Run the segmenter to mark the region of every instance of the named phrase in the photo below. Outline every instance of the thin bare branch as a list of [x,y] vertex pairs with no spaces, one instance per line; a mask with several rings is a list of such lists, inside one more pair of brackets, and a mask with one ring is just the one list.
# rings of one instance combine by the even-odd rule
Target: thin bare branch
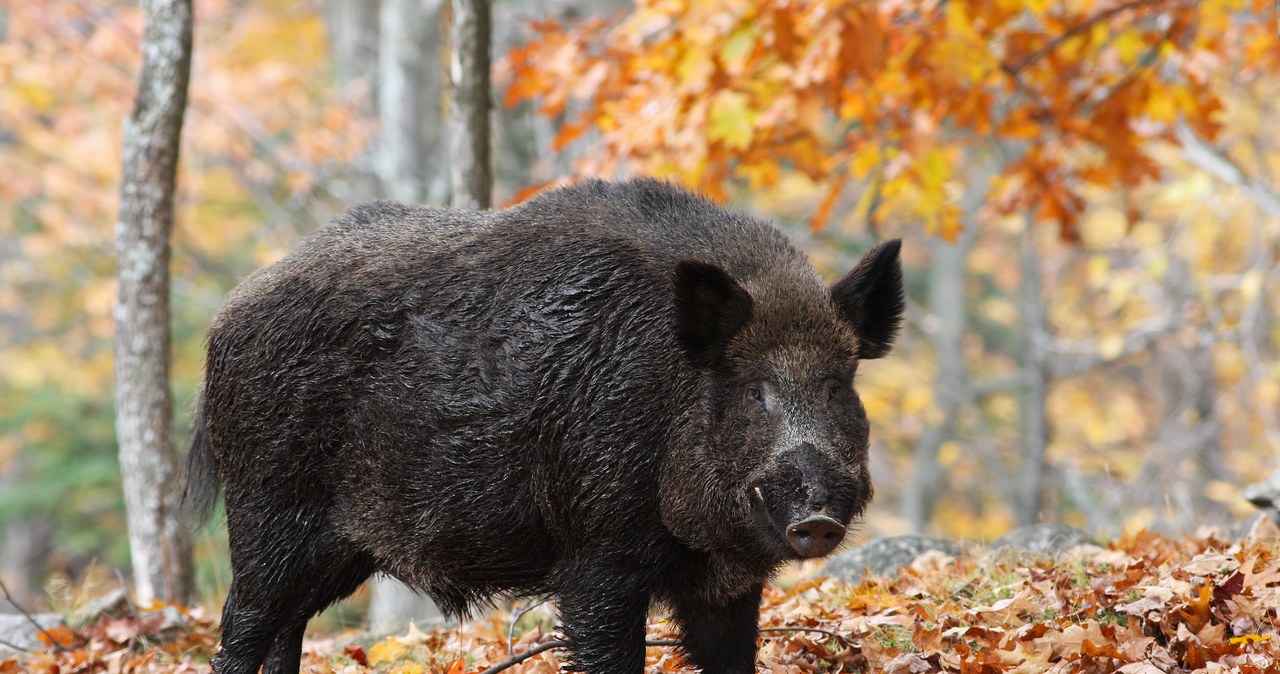
[[[544,652],[571,645],[567,640],[557,639],[533,646],[521,653],[510,657],[484,670],[481,674],[495,674]],[[768,627],[758,629],[762,633],[777,633],[798,632],[817,633],[839,641],[847,646],[854,645],[848,638],[832,631],[818,628],[800,627]],[[678,647],[683,644],[678,640],[645,640],[645,647]]]
[[1280,218],[1280,194],[1270,187],[1250,178],[1235,162],[1218,149],[1211,146],[1202,139],[1185,123],[1180,123],[1176,130],[1178,138],[1182,145],[1183,154],[1189,161],[1222,181],[1240,188],[1247,194],[1256,205],[1271,217]]
[[[481,674],[495,674],[546,651],[569,646],[569,641],[561,639],[557,639],[536,645],[521,653],[510,657],[484,670]],[[660,647],[679,646],[681,642],[674,640],[647,640],[644,645]]]
[[847,646],[854,646],[853,642],[848,638],[835,632],[819,628],[801,627],[767,627],[758,629],[760,633],[779,633],[800,632],[815,633],[824,635],[832,639],[839,641]]
[[1167,0],[1134,0],[1103,11],[1070,28],[1060,35],[1051,40],[1039,49],[1014,63],[1002,63],[1000,68],[1008,74],[1016,76],[1019,72],[1057,49],[1070,38],[1090,30],[1093,26],[1106,21],[1121,13],[1147,5],[1158,4]]
[[16,644],[4,640],[0,640],[0,647],[7,648],[19,652],[30,653],[35,652],[30,649],[25,648]]
[[[0,579],[0,588],[6,600],[12,606],[52,644],[59,653],[70,649],[71,645],[65,646],[50,633],[46,628],[39,624],[29,612],[17,602],[15,601],[6,585]],[[10,646],[18,650],[29,652],[29,650],[6,643],[2,645]],[[74,636],[78,639],[81,638],[73,632]]]
[[570,644],[564,640],[553,640],[531,647],[518,655],[514,655],[484,670],[481,674],[495,674],[546,651],[562,647],[566,647]]
[[511,619],[508,630],[508,643],[507,645],[508,655],[511,655],[514,651],[515,630],[520,620],[529,612],[545,604],[548,600],[545,596],[518,611]]
[[1185,317],[1178,313],[1156,318],[1145,322],[1124,335],[1121,347],[1116,353],[1104,355],[1099,352],[1097,339],[1072,340],[1056,339],[1050,343],[1049,365],[1054,379],[1080,376],[1097,367],[1117,361],[1128,356],[1148,349],[1156,339],[1175,330],[1185,324]]

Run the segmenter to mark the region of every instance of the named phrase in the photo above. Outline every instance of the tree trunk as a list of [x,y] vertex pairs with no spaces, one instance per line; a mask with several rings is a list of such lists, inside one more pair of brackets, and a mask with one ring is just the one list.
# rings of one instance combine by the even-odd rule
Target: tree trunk
[[378,101],[380,132],[375,166],[384,194],[394,200],[410,203],[425,202],[431,197],[432,168],[442,162],[429,160],[442,157],[444,153],[434,146],[438,142],[441,117],[441,70],[437,56],[441,40],[438,34],[442,0],[384,0],[381,8]]
[[118,265],[118,295],[115,307],[116,422],[134,576],[138,601],[187,602],[192,595],[191,549],[187,528],[179,513],[180,485],[173,440],[171,395],[169,385],[169,266],[177,161],[190,71],[192,40],[191,0],[143,0],[145,27],[142,46],[143,60],[133,109],[124,126],[120,220],[116,227],[116,253]]
[[967,373],[963,350],[963,339],[966,327],[965,274],[967,257],[974,235],[975,223],[970,222],[956,242],[948,242],[940,238],[933,238],[930,269],[929,312],[933,319],[929,336],[932,343],[937,365],[936,403],[942,416],[940,423],[926,426],[917,443],[911,477],[903,494],[902,515],[912,532],[922,531],[930,520],[940,492],[942,472],[938,462],[938,451],[947,440],[954,438],[959,412],[966,399]]
[[1025,386],[1021,412],[1020,462],[1016,492],[1019,496],[1015,516],[1019,525],[1035,524],[1039,521],[1043,504],[1044,459],[1049,437],[1047,401],[1050,378],[1048,317],[1045,309],[1041,280],[1041,260],[1036,248],[1033,217],[1028,213],[1020,255],[1021,268],[1022,342]]
[[43,515],[33,514],[11,522],[5,526],[0,536],[0,576],[10,591],[14,603],[10,604],[7,600],[0,598],[0,613],[11,613],[21,609],[31,609],[37,597],[42,597],[41,580],[46,574],[45,562],[49,557],[53,534],[50,517]]
[[393,578],[377,573],[370,583],[370,602],[368,620],[370,633],[377,635],[402,633],[411,622],[419,626],[442,625],[445,621],[444,616],[431,600],[417,593]]
[[[1137,490],[1138,500],[1158,512],[1163,512],[1167,521],[1175,527],[1186,528],[1201,524],[1230,522],[1229,513],[1224,504],[1208,498],[1204,486],[1211,480],[1236,482],[1226,461],[1221,441],[1221,422],[1215,408],[1221,394],[1213,364],[1213,354],[1216,341],[1211,330],[1201,327],[1191,327],[1158,342],[1151,368],[1159,374],[1159,382],[1152,384],[1153,392],[1161,402],[1163,417],[1148,459],[1144,462]],[[1172,254],[1165,284],[1171,307],[1181,307],[1194,300],[1196,293],[1189,261]]]
[[488,209],[491,205],[492,179],[490,160],[490,68],[491,16],[489,0],[452,0],[453,12],[451,30],[451,89],[449,124],[451,171],[450,205],[457,208]]
[[[380,0],[323,0],[323,12],[329,47],[331,68],[339,99],[362,119],[376,122],[379,92],[380,10]],[[383,193],[376,174],[377,146],[373,145],[366,148],[364,156],[342,167],[328,177],[326,189],[345,203],[353,204],[375,199]],[[282,219],[292,221],[287,212],[274,219]],[[271,199],[269,194],[260,200]]]
[[[0,614],[17,612],[21,609],[31,609],[41,587],[41,583],[46,571],[45,562],[48,558],[52,542],[52,519],[48,514],[34,512],[12,518],[0,528],[0,577],[12,596],[12,603],[0,596]],[[9,463],[6,470],[0,473],[0,491],[4,490],[31,478],[28,468],[31,454],[34,450],[30,445],[23,445]]]
[[335,82],[349,95],[367,95],[371,103],[376,97],[376,81],[379,57],[379,4],[377,0],[325,0],[324,8]]
[[929,289],[929,313],[932,319],[928,332],[937,363],[936,400],[942,418],[941,423],[927,426],[917,442],[911,477],[903,493],[901,512],[911,531],[920,532],[928,525],[941,492],[942,473],[938,461],[938,451],[948,439],[954,439],[958,426],[959,413],[971,396],[962,341],[967,330],[967,313],[965,278],[968,256],[979,228],[977,213],[985,204],[990,179],[998,167],[989,163],[973,176],[960,203],[965,215],[965,227],[953,243],[936,236],[932,241]]

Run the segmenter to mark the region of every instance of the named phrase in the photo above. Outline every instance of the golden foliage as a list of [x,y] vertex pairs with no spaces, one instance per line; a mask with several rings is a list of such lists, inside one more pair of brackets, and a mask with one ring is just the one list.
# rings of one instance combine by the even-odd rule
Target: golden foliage
[[1038,221],[1056,223],[1062,239],[1078,240],[1084,190],[1093,185],[1130,188],[1157,175],[1148,140],[1171,138],[1180,119],[1210,139],[1218,131],[1222,101],[1214,80],[1235,75],[1228,67],[1255,74],[1278,62],[1271,25],[1247,17],[1269,12],[1263,0],[1156,0],[1023,2],[984,0],[855,2],[851,0],[769,0],[764,2],[641,0],[635,12],[614,27],[595,21],[567,28],[551,22],[536,25],[537,39],[510,54],[508,103],[537,98],[546,114],[560,115],[577,99],[577,117],[560,136],[564,144],[590,126],[600,130],[601,144],[579,167],[589,174],[635,173],[664,175],[724,199],[727,179],[744,179],[753,190],[776,183],[784,167],[830,185],[812,224],[821,228],[845,183],[876,194],[874,207],[858,209],[873,221],[879,213],[900,212],[925,223],[927,230],[950,239],[958,233],[961,149],[997,147],[1014,156],[988,197],[996,213],[1032,211]]

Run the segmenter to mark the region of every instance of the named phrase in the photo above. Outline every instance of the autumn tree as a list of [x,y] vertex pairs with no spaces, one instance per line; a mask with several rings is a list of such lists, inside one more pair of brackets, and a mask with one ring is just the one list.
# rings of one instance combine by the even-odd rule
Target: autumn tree
[[491,6],[489,0],[453,0],[450,48],[451,58],[450,72],[449,153],[452,177],[450,203],[454,207],[488,209],[492,203],[492,170],[490,161],[491,59]]
[[190,0],[145,0],[144,11],[143,59],[134,106],[124,127],[124,157],[116,247],[119,286],[116,307],[116,411],[121,470],[123,476],[136,590],[140,601],[186,602],[193,594],[191,552],[186,524],[180,514],[180,480],[174,445],[169,370],[170,351],[169,272],[177,164],[192,52],[192,14]]
[[568,143],[588,128],[601,130],[602,150],[580,168],[591,173],[612,173],[625,163],[630,171],[668,175],[719,196],[734,178],[756,188],[776,184],[786,167],[827,186],[826,196],[812,222],[821,227],[844,188],[859,187],[861,213],[876,221],[895,211],[923,220],[928,230],[952,239],[960,226],[954,191],[966,149],[1006,151],[1010,159],[986,195],[997,213],[1032,212],[1037,222],[1056,223],[1062,237],[1072,241],[1087,186],[1131,187],[1157,175],[1146,140],[1174,140],[1180,124],[1209,139],[1215,136],[1222,96],[1213,87],[1211,66],[1229,52],[1267,59],[1272,27],[1248,14],[1264,15],[1262,0],[1197,3],[1180,0],[1075,1],[1032,3],[992,0],[863,3],[844,0],[756,3],[640,2],[636,11],[616,26],[593,20],[566,30],[552,21],[538,25],[539,38],[511,55],[512,81],[507,102],[538,97],[546,114],[559,114],[571,98],[588,102],[579,116],[564,128],[559,143]]
[[[818,231],[834,218],[874,232],[912,222],[960,249],[934,243],[927,316],[912,323],[932,341],[936,371],[926,429],[916,438],[916,465],[903,513],[916,529],[927,520],[941,451],[953,465],[960,450],[951,440],[959,422],[982,425],[987,402],[1016,394],[1020,431],[1013,454],[993,445],[974,458],[1002,473],[993,486],[1024,522],[1038,519],[1045,502],[1055,383],[1143,353],[1180,324],[1170,314],[1101,339],[1101,347],[1082,353],[1064,345],[1050,299],[1058,289],[1042,232],[1050,228],[1061,242],[1079,247],[1088,204],[1112,193],[1130,228],[1148,215],[1135,193],[1161,176],[1161,147],[1218,142],[1228,82],[1258,77],[1276,66],[1274,20],[1269,4],[1258,1],[1092,0],[1028,3],[994,0],[865,3],[843,0],[771,2],[642,2],[622,22],[539,23],[535,40],[509,55],[508,104],[535,99],[549,117],[571,113],[556,143],[564,147],[590,130],[600,143],[577,167],[588,174],[644,173],[671,177],[719,198],[761,194],[799,174],[817,193],[808,221]],[[1018,235],[1004,242],[1021,248],[1019,288],[1005,300],[1020,316],[1019,373],[985,383],[968,380],[960,336],[970,331],[953,291],[966,284],[964,230],[984,224]],[[976,176],[982,166],[996,167],[990,178]],[[1254,194],[1268,191],[1238,177]],[[1085,507],[1094,498],[1076,491]]]

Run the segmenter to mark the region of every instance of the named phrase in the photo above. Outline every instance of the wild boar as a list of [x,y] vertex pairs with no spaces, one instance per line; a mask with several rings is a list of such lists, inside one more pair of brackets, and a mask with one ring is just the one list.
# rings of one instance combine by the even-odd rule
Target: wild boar
[[853,382],[860,361],[885,356],[899,329],[904,297],[897,240],[874,247],[842,280],[828,286],[779,230],[657,180],[591,181],[547,193],[509,210],[472,213],[378,202],[352,209],[279,262],[257,272],[232,291],[213,321],[189,460],[188,500],[205,512],[224,486],[233,578],[223,612],[221,649],[212,663],[219,674],[296,672],[307,619],[381,571],[429,594],[448,614],[463,614],[499,595],[554,594],[575,667],[593,674],[638,673],[643,668],[646,615],[653,602],[670,607],[688,658],[710,674],[753,671],[761,588],[782,562],[830,554],[873,497],[868,468],[868,422]]

